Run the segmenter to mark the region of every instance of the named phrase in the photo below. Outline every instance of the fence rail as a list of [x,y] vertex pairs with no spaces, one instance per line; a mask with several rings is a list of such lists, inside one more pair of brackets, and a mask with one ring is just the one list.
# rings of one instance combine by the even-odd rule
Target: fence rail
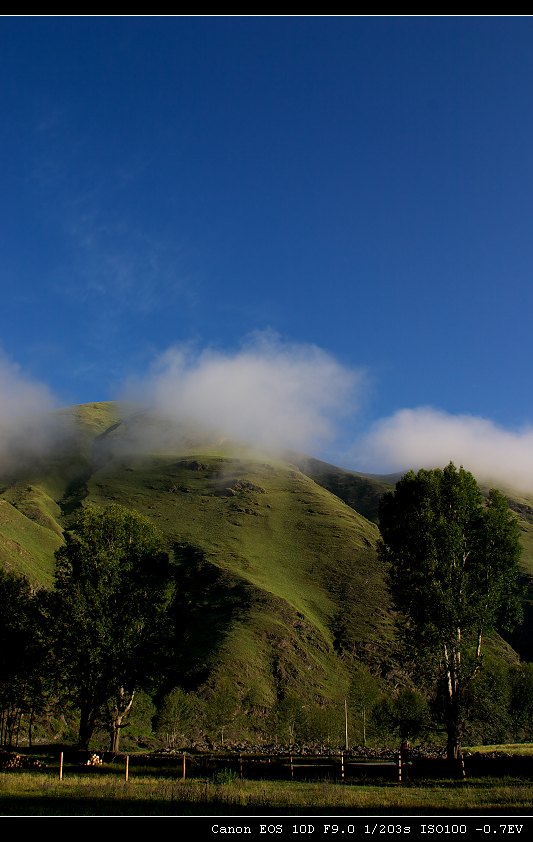
[[[443,758],[403,757],[399,752],[394,756],[371,759],[344,753],[325,755],[296,754],[208,753],[181,752],[172,754],[119,755],[113,756],[108,754],[80,756],[77,752],[67,751],[50,764],[39,763],[37,769],[51,769],[57,766],[60,779],[70,774],[107,775],[123,774],[127,780],[136,776],[153,774],[174,779],[205,779],[223,782],[234,778],[306,781],[321,780],[356,784],[369,781],[380,783],[415,781],[459,777],[473,778],[486,777],[515,777],[533,780],[533,756],[519,756],[513,755],[490,757],[479,754],[468,756],[453,769]],[[16,769],[18,763],[5,763],[3,769]]]
[[246,753],[208,754],[186,753],[171,757],[153,755],[142,758],[131,756],[130,763],[140,771],[144,765],[184,776],[210,778],[225,774],[250,779],[326,780],[356,783],[371,780],[377,782],[401,782],[428,779],[514,776],[533,780],[533,756],[488,757],[481,755],[466,756],[453,768],[444,758],[404,757],[398,752],[395,756],[371,759],[342,753],[328,755],[286,754],[267,755]]

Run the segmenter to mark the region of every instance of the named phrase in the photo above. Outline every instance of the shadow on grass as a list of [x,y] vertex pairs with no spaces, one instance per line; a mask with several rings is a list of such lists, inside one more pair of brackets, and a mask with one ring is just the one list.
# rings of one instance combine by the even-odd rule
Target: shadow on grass
[[[357,807],[347,805],[315,806],[301,803],[293,806],[273,806],[256,798],[247,803],[232,803],[226,799],[203,801],[169,797],[141,798],[104,798],[68,796],[38,795],[7,796],[0,798],[0,815],[5,817],[40,816],[74,817],[79,816],[162,816],[189,817],[193,816],[219,818],[225,816],[387,816],[419,816],[422,811],[425,816],[450,816],[457,815],[468,816],[502,812],[502,804],[485,805],[475,808],[462,808],[457,804],[450,806],[411,805],[402,807],[397,805]],[[505,815],[524,815],[524,807],[506,808]]]

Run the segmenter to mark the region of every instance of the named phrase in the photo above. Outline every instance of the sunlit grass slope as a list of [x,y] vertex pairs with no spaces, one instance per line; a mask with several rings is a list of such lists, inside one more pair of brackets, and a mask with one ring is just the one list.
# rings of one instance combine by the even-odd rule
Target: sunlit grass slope
[[[375,551],[377,528],[371,523],[292,465],[222,443],[215,447],[186,440],[166,452],[138,455],[120,447],[119,438],[136,440],[136,421],[114,431],[115,440],[110,457],[95,470],[86,484],[87,498],[103,506],[118,501],[151,517],[168,539],[168,545],[187,543],[201,548],[208,563],[222,572],[232,582],[245,583],[247,596],[228,619],[223,636],[212,633],[217,643],[211,663],[213,672],[223,663],[221,673],[266,707],[287,687],[328,699],[345,693],[349,677],[334,649],[339,624],[361,650],[378,649],[391,635],[391,617],[381,569]],[[207,603],[202,621],[209,630],[211,613]]]
[[0,498],[0,563],[7,569],[27,577],[30,581],[49,587],[53,581],[53,554],[63,541],[54,528],[49,528],[34,518],[42,515],[37,505],[32,512],[33,517],[20,511],[6,499]]
[[61,545],[64,526],[64,503],[83,477],[90,473],[94,438],[114,424],[117,408],[115,404],[109,403],[70,408],[59,413],[58,428],[63,438],[52,452],[35,460],[31,466],[23,465],[13,474],[0,475],[0,562],[8,569],[25,576],[35,585],[49,586],[53,585],[54,552]]
[[193,452],[178,458],[174,455],[111,461],[93,474],[87,485],[87,498],[103,505],[118,501],[153,518],[170,542],[184,541],[200,546],[214,563],[245,579],[257,588],[282,599],[308,619],[329,640],[328,625],[338,609],[336,597],[352,582],[360,593],[361,609],[374,629],[379,628],[384,614],[379,605],[385,601],[381,578],[374,551],[377,532],[376,527],[311,480],[290,466],[235,456]]
[[375,546],[378,535],[376,526],[292,464],[227,442],[204,441],[195,430],[177,431],[143,413],[121,416],[115,404],[91,404],[64,411],[69,423],[61,451],[24,471],[22,476],[2,478],[0,504],[0,561],[35,582],[49,587],[53,580],[54,550],[59,546],[63,529],[71,523],[80,507],[90,502],[105,506],[116,502],[149,516],[161,530],[170,553],[178,545],[193,545],[200,549],[203,562],[182,585],[190,590],[190,600],[202,609],[195,614],[196,633],[190,632],[191,664],[196,658],[202,669],[190,667],[191,683],[228,681],[266,708],[291,688],[306,698],[340,699],[347,690],[350,673],[338,653],[339,628],[355,650],[374,658],[392,634],[391,614]]
[[[161,531],[170,554],[178,548],[184,609],[187,613],[187,651],[182,666],[190,687],[230,686],[265,709],[290,690],[305,700],[339,702],[347,692],[354,657],[384,675],[393,635],[393,618],[376,549],[378,497],[391,486],[390,478],[367,477],[306,457],[273,458],[227,441],[206,440],[196,429],[177,429],[157,418],[109,403],[78,406],[63,411],[64,437],[61,448],[13,476],[0,476],[0,563],[45,587],[53,585],[54,553],[78,510],[90,501],[103,506],[118,502],[151,518]],[[533,508],[528,500],[516,498],[515,507],[522,527],[525,569],[533,570]],[[182,552],[189,545],[199,548],[197,555]]]

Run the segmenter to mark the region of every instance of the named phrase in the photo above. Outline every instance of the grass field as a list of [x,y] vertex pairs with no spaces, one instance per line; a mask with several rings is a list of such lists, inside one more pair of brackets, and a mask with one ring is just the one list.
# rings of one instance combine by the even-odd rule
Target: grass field
[[0,815],[240,815],[279,815],[419,814],[425,815],[483,813],[490,811],[529,814],[533,812],[533,782],[521,780],[471,780],[466,782],[448,781],[415,786],[391,784],[387,785],[349,785],[326,783],[251,781],[236,781],[220,784],[209,781],[176,781],[147,776],[134,777],[127,783],[118,776],[70,775],[60,782],[56,775],[39,772],[0,773]]
[[[291,816],[319,815],[330,816],[366,815],[533,815],[533,780],[522,776],[427,779],[414,782],[406,780],[401,784],[389,777],[372,782],[363,778],[341,782],[325,780],[250,780],[226,769],[200,777],[183,779],[181,761],[170,762],[160,767],[138,765],[132,755],[127,782],[125,778],[125,758],[87,769],[78,765],[65,764],[63,778],[59,781],[59,761],[44,753],[41,758],[49,765],[37,770],[17,769],[0,773],[0,815],[85,816],[115,815],[120,816],[179,816],[270,815]],[[471,746],[465,752],[496,753],[532,757],[533,744]]]
[[484,745],[468,747],[465,751],[473,752],[477,752],[484,754],[495,752],[505,752],[505,754],[524,756],[533,756],[533,743],[514,743],[516,744],[494,745]]

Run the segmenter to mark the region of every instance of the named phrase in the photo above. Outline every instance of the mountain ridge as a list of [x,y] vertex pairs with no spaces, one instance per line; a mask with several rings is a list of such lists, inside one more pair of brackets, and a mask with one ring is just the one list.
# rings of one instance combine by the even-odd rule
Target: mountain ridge
[[[228,441],[211,442],[199,431],[170,429],[168,423],[145,413],[122,414],[118,404],[85,404],[61,412],[73,422],[62,450],[12,476],[0,477],[0,563],[41,586],[53,586],[54,553],[81,506],[89,502],[102,506],[118,503],[150,517],[159,528],[168,551],[176,558],[183,597],[181,609],[182,651],[168,680],[208,696],[229,683],[240,702],[260,716],[276,702],[292,694],[320,707],[339,707],[350,691],[354,670],[362,670],[379,681],[390,680],[399,671],[394,659],[394,617],[377,548],[377,510],[381,494],[392,487],[388,480],[348,471],[313,458],[292,453],[285,458],[268,456]],[[523,497],[516,503],[526,545],[533,534],[533,509]],[[506,660],[517,656],[501,639],[495,647]],[[529,555],[523,568],[531,569]]]

